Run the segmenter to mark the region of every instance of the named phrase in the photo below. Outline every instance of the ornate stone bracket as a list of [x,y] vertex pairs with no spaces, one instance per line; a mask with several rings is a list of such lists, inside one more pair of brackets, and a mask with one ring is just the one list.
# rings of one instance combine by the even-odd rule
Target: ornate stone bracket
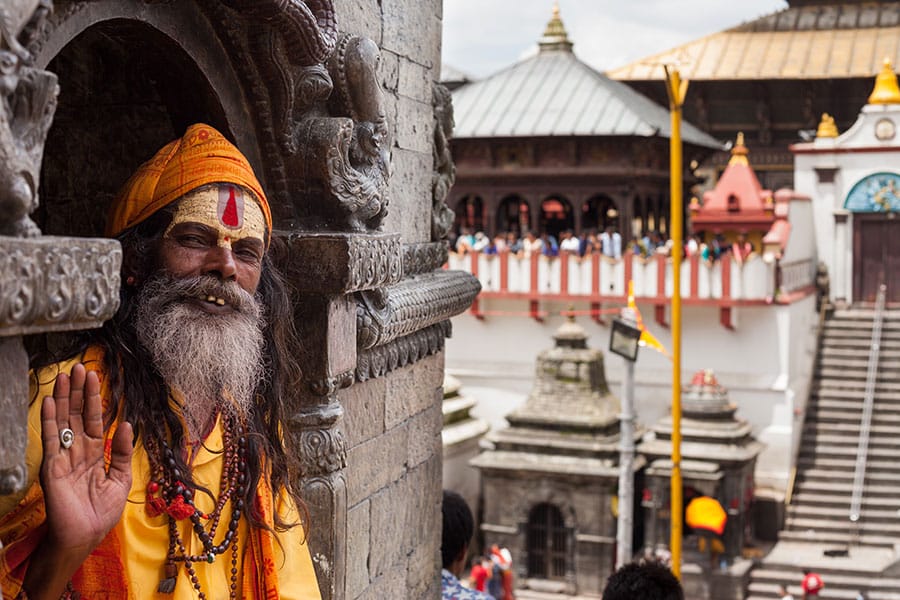
[[404,280],[398,284],[375,293],[370,292],[358,294],[357,315],[357,341],[361,349],[368,349],[382,345],[442,321],[462,312],[471,305],[481,288],[477,279],[467,273],[459,271],[436,271]]
[[429,272],[439,269],[448,261],[449,248],[447,242],[442,241],[438,242],[405,244],[403,247],[403,274],[407,277]]
[[383,376],[397,369],[414,363],[420,360],[443,350],[446,338],[450,336],[452,329],[450,321],[446,320],[380,346],[359,352],[355,374],[356,381],[363,382],[369,379]]
[[401,280],[403,264],[399,234],[296,233],[286,237],[290,259],[284,262],[283,269],[293,286],[302,293],[334,295],[340,295],[358,291],[369,290],[394,284]]

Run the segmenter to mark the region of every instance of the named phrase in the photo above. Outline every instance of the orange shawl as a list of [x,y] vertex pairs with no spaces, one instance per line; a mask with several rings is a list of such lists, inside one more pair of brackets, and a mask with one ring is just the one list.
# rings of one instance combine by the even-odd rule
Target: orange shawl
[[[35,481],[14,509],[0,518],[0,540],[3,544],[0,553],[0,582],[3,597],[14,598],[21,589],[29,563],[45,532],[45,510],[40,482]],[[122,548],[114,527],[88,557],[72,578],[73,588],[84,598],[94,600],[120,600],[128,598],[128,584],[122,562]],[[279,598],[273,545],[277,543],[272,533],[263,529],[251,528],[243,553],[242,568],[242,598],[256,600],[275,600]],[[272,493],[267,484],[261,481],[257,491],[256,503],[267,524],[273,525],[275,510]],[[110,399],[102,368],[102,351],[92,346],[81,359],[87,368],[96,371],[100,377],[104,404]],[[114,423],[106,434],[106,461],[108,466],[111,441],[116,427]],[[138,486],[145,486],[146,482],[134,481],[131,490]],[[182,568],[180,576],[185,576]]]

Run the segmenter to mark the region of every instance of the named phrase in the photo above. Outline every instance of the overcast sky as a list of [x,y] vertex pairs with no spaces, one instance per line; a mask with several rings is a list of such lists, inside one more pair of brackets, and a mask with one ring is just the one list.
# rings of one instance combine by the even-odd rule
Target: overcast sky
[[[559,0],[561,17],[579,58],[601,71],[621,66],[635,60],[787,7],[786,0],[578,0]],[[447,65],[477,78],[489,75],[535,51],[537,42],[552,14],[553,0],[444,0],[443,60]]]

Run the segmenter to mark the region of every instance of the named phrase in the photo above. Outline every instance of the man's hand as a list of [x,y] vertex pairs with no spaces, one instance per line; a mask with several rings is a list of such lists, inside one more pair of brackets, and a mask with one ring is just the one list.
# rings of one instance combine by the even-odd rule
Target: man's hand
[[[107,471],[104,460],[104,438],[99,379],[95,372],[87,372],[80,362],[72,368],[71,376],[60,374],[55,383],[53,396],[44,397],[41,412],[43,456],[41,479],[47,517],[47,534],[28,570],[26,586],[31,598],[38,598],[48,588],[56,590],[61,583],[63,587],[77,568],[121,518],[131,485],[132,426],[125,421],[120,424],[112,440],[110,465]],[[74,434],[71,446],[65,449],[59,433],[68,428]]]

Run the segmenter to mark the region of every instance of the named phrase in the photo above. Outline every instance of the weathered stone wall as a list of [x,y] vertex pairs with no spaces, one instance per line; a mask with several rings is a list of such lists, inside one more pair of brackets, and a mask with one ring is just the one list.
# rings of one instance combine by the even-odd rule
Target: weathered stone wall
[[[343,428],[347,450],[347,557],[345,591],[347,600],[395,598],[422,599],[440,597],[441,401],[444,360],[442,352],[382,377],[356,384],[341,393],[340,400],[344,410]],[[383,229],[400,234],[403,244],[431,241],[432,147],[433,126],[432,87],[439,74],[442,2],[438,0],[348,0],[335,3],[341,30],[372,38],[382,49],[379,73],[393,138],[389,212]]]
[[439,80],[441,38],[442,0],[343,0],[335,3],[340,30],[370,37],[381,47],[380,77],[385,94],[388,117],[394,138],[390,192],[391,203],[384,230],[401,233],[404,243],[427,242],[430,236],[431,211],[432,161],[433,112],[432,103],[432,85]]
[[439,598],[441,466],[441,387],[443,376],[443,354],[438,354],[384,377],[353,386],[340,395],[344,411],[344,432],[348,451],[347,458],[348,520],[346,598],[380,599],[385,598]]

